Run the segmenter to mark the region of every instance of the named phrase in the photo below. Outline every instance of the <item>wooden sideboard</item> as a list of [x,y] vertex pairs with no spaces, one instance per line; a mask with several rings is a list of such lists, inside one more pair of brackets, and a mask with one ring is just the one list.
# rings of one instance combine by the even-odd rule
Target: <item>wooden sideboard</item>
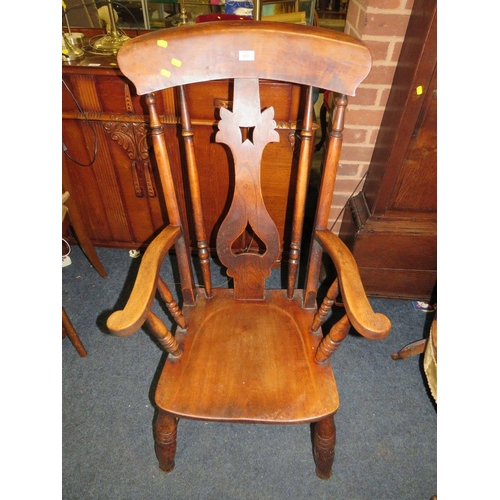
[[[63,145],[66,149],[63,167],[67,169],[73,188],[71,195],[77,202],[92,242],[97,246],[133,249],[144,248],[157,232],[168,222],[149,137],[149,121],[143,97],[137,95],[133,86],[120,72],[113,56],[87,54],[84,58],[71,63],[63,63],[62,114]],[[266,107],[273,103],[280,142],[270,144],[264,152],[262,166],[262,190],[267,207],[277,226],[286,247],[286,236],[291,217],[288,208],[289,196],[294,194],[294,182],[297,165],[297,149],[300,144],[298,104],[304,93],[302,87],[273,82],[261,82],[261,106]],[[206,213],[206,222],[210,248],[214,250],[216,236],[222,213],[229,205],[233,185],[231,159],[225,146],[214,142],[218,110],[222,106],[231,106],[231,86],[226,80],[213,84],[199,84],[187,87],[186,92],[191,111],[195,145],[197,136],[212,136],[209,149],[197,151],[202,200]],[[184,171],[184,158],[177,96],[174,89],[157,93],[158,108],[166,131],[167,140],[174,149],[172,160],[174,177],[179,193],[184,194],[187,180]],[[188,239],[192,248],[196,248],[189,201],[181,203],[181,216],[190,233]],[[250,234],[245,234],[235,247],[246,248],[257,244]]]

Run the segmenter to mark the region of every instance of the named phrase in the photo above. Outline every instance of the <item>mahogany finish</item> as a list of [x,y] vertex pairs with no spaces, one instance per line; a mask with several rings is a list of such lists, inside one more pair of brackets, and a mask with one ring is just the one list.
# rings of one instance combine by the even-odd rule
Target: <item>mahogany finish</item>
[[[277,424],[313,424],[313,453],[318,477],[325,479],[331,475],[336,434],[333,416],[339,407],[339,395],[329,359],[352,325],[364,337],[375,340],[384,338],[391,328],[387,317],[373,312],[364,292],[355,260],[340,239],[326,228],[340,152],[347,97],[368,74],[371,64],[370,53],[360,41],[325,29],[268,22],[226,22],[182,26],[175,30],[163,30],[128,41],[117,56],[121,70],[147,97],[156,163],[170,223],[152,242],[143,256],[137,279],[125,308],[110,315],[106,325],[114,335],[125,336],[134,333],[146,322],[169,355],[161,371],[154,398],[159,412],[155,427],[156,451],[161,469],[167,473],[174,468],[178,420],[184,418],[221,422]],[[308,86],[301,94],[302,118],[297,178],[294,188],[296,206],[292,207],[289,278],[285,289],[268,289],[265,282],[281,253],[281,234],[267,206],[263,185],[263,150],[281,139],[275,117],[276,109],[262,99],[260,78]],[[231,80],[231,104],[220,108],[220,117],[214,128],[211,145],[228,155],[233,172],[233,192],[218,215],[220,221],[216,239],[217,256],[232,280],[229,288],[216,288],[211,283],[203,185],[198,170],[200,160],[198,142],[205,137],[192,134],[192,121],[199,106],[191,106],[186,86],[211,78]],[[297,288],[305,201],[314,135],[312,129],[312,87],[326,88],[339,93],[325,161],[304,290]],[[172,169],[177,156],[168,152],[171,129],[163,124],[156,107],[157,96],[178,86],[182,113],[182,136],[174,137],[181,142],[187,161],[182,185],[173,182]],[[204,284],[195,286],[179,201],[189,189]],[[183,303],[181,311],[159,274],[166,253],[174,247],[179,261]],[[317,298],[322,253],[329,254],[337,270],[329,294],[318,311]],[[177,330],[171,332],[150,309],[157,290],[174,318]],[[340,291],[345,307],[342,318],[324,338],[320,327],[329,314]],[[243,249],[237,245],[249,233],[259,244]],[[313,55],[321,46],[321,65]],[[217,106],[208,95],[208,104]]]

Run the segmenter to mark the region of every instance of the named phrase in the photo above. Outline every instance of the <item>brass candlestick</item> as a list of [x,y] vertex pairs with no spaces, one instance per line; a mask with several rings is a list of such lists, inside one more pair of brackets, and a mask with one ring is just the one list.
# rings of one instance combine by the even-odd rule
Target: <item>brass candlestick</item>
[[119,33],[117,29],[111,2],[111,0],[107,0],[107,5],[110,19],[110,23],[111,29],[109,33],[103,36],[96,40],[93,44],[93,49],[99,52],[106,54],[116,54],[120,48],[129,38],[128,36],[123,33]]

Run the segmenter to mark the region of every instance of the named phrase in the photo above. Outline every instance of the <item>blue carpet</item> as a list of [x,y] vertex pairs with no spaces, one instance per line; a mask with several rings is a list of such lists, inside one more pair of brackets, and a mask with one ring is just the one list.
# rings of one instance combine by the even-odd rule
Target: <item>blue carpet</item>
[[[97,274],[78,247],[72,247],[72,264],[62,269],[63,285],[62,302],[88,352],[87,358],[80,358],[68,339],[62,340],[62,498],[66,500],[236,499],[277,500],[325,499],[336,500],[429,500],[437,491],[437,471],[436,442],[437,410],[427,387],[420,356],[398,361],[391,360],[391,354],[411,342],[428,335],[429,315],[413,308],[411,301],[370,299],[374,310],[386,313],[394,326],[387,339],[375,343],[353,333],[349,335],[331,359],[342,403],[336,415],[337,443],[332,477],[326,482],[316,477],[308,425],[282,426],[220,424],[180,420],[175,470],[167,475],[159,470],[154,452],[153,427],[155,412],[153,401],[154,386],[164,355],[153,340],[142,330],[127,338],[112,337],[106,332],[105,322],[110,313],[123,305],[130,290],[140,259],[132,259],[126,250],[98,248],[98,253],[109,274],[105,280]],[[175,282],[177,278],[171,273],[168,256],[162,275],[166,281]],[[227,280],[223,273],[215,271],[214,282],[223,286]],[[158,304],[157,313],[162,316],[163,309]]]

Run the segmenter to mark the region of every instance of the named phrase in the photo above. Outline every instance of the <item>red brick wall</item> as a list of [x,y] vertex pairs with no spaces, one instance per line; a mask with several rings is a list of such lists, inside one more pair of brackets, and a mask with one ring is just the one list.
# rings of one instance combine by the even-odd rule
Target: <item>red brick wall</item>
[[330,226],[334,232],[338,234],[342,218],[342,210],[350,196],[360,191],[363,186],[364,176],[369,166],[400,52],[414,0],[350,0],[347,15],[345,32],[363,41],[372,53],[372,70],[366,79],[359,87],[356,96],[349,99],[344,134],[343,151],[341,156],[336,187],[330,213]]

